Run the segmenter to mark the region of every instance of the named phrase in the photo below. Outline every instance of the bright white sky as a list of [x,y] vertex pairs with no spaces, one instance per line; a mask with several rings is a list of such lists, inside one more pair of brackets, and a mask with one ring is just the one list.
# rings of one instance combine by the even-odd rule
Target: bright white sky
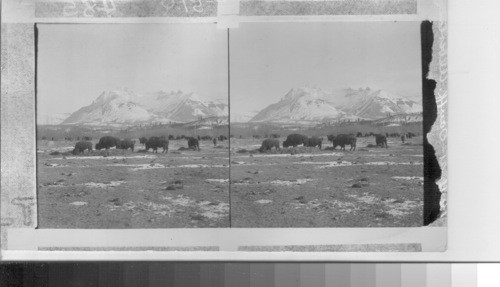
[[242,23],[239,28],[230,31],[231,97],[231,113],[246,113],[261,109],[280,100],[291,88],[306,86],[318,87],[326,91],[343,88],[360,88],[384,89],[405,96],[421,96],[421,65],[420,22],[332,22],[330,23]]
[[37,107],[39,113],[71,113],[84,106],[88,105],[104,91],[120,88],[127,88],[135,92],[145,92],[179,90],[186,92],[194,92],[212,99],[227,99],[227,30],[217,29],[215,24],[40,24],[38,39]]

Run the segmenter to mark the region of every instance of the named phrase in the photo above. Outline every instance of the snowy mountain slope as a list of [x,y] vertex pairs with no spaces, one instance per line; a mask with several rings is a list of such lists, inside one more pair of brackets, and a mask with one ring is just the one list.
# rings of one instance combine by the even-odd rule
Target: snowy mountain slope
[[332,105],[326,101],[324,92],[318,89],[308,88],[301,88],[299,89],[292,89],[277,103],[270,105],[261,111],[250,120],[253,122],[262,122],[266,121],[273,122],[313,121],[319,121],[330,118],[334,118],[339,116],[343,113],[338,110]]
[[418,123],[423,121],[423,117],[422,113],[412,113],[410,114],[403,114],[393,115],[388,117],[373,121],[373,124],[378,125],[398,125],[414,123]]
[[239,113],[231,112],[230,114],[230,118],[232,123],[244,123],[249,121],[259,112],[257,111],[258,112],[244,113]]
[[227,117],[228,109],[227,104],[220,100],[210,101],[194,93],[184,93],[181,91],[163,92],[163,91],[141,95],[138,95],[128,90],[104,91],[100,96],[89,105],[81,108],[66,119],[63,124],[113,125],[159,122],[165,123],[172,122],[186,122],[195,121],[201,118],[208,117]]
[[290,90],[279,102],[270,105],[261,111],[249,121],[254,122],[287,122],[291,123],[300,121],[319,122],[325,121],[356,120],[373,120],[383,118],[390,115],[399,114],[417,113],[422,111],[422,105],[415,101],[399,96],[393,94],[383,90],[373,90],[369,88],[355,90],[351,89],[336,90],[330,93],[328,93],[320,89],[307,87]]
[[37,125],[56,125],[61,124],[64,120],[70,116],[70,114],[68,113],[37,113]]

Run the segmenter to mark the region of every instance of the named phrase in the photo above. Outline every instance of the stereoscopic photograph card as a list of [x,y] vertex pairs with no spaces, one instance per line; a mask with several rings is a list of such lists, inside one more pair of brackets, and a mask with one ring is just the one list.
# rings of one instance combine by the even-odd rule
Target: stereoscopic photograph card
[[2,257],[15,259],[23,251],[31,255],[64,256],[77,252],[98,251],[110,256],[129,251],[139,257],[150,251],[164,259],[186,258],[258,260],[270,255],[277,259],[290,253],[303,259],[321,253],[325,260],[360,252],[374,253],[372,259],[390,253],[413,254],[446,250],[447,200],[447,121],[447,40],[446,9],[439,0],[433,7],[416,1],[370,0],[320,1],[198,1],[154,1],[146,5],[140,1],[3,1],[2,6],[2,190]]

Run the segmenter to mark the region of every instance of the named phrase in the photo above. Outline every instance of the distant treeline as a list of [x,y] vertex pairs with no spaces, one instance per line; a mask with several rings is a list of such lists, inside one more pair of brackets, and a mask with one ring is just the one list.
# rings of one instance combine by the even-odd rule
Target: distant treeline
[[137,139],[141,137],[145,137],[149,138],[155,136],[159,137],[162,136],[178,138],[205,136],[216,137],[222,135],[229,137],[229,127],[219,127],[211,129],[193,129],[179,128],[163,125],[161,126],[151,126],[124,128],[105,128],[101,127],[97,128],[93,128],[78,126],[37,126],[37,140],[63,140],[66,138],[70,138],[76,140],[82,139],[85,137],[90,137],[94,140],[106,135],[115,136],[119,138],[126,138]]
[[422,135],[422,123],[413,123],[397,126],[386,126],[374,125],[362,122],[345,125],[327,126],[296,126],[272,124],[232,124],[229,133],[229,127],[225,126],[209,129],[193,129],[179,128],[165,125],[123,128],[93,128],[78,126],[37,126],[37,139],[42,140],[64,140],[65,138],[80,139],[87,137],[94,139],[98,139],[103,136],[108,135],[124,138],[136,139],[142,137],[164,136],[176,139],[183,137],[217,137],[220,135],[230,136],[238,138],[249,138],[256,137],[260,138],[273,137],[284,137],[291,133],[299,133],[308,136],[314,136],[323,137],[332,134],[351,134],[355,135],[378,134],[406,134],[411,132],[416,135]]
[[267,124],[231,124],[231,136],[238,138],[244,138],[257,137],[262,138],[279,136],[284,137],[289,134],[294,133],[299,133],[310,137],[313,136],[323,137],[332,134],[348,134],[359,135],[360,132],[363,136],[366,134],[403,134],[412,133],[419,136],[422,135],[422,123],[414,123],[398,126],[376,126],[368,124],[358,123],[354,123],[349,125],[327,126],[317,127],[295,126],[283,126]]

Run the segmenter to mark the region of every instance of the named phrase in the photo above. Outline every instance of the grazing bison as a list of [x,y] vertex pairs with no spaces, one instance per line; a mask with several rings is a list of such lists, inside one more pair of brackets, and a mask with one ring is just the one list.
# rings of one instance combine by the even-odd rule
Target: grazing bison
[[135,144],[132,140],[128,139],[123,139],[125,140],[120,140],[117,144],[116,148],[118,149],[122,149],[126,150],[130,148],[133,152],[134,150],[134,144]]
[[279,140],[275,139],[265,139],[262,143],[261,147],[259,149],[260,152],[264,152],[270,150],[274,147],[278,150],[280,149],[280,144]]
[[295,147],[302,144],[307,145],[308,143],[308,137],[300,134],[290,134],[292,135],[288,135],[286,140],[283,143],[283,147],[287,147],[286,148],[291,146]]
[[322,143],[323,139],[321,138],[316,137],[312,137],[308,139],[307,146],[310,147],[314,147],[318,146],[321,151]]
[[188,138],[188,148],[191,149],[200,151],[199,145],[199,141],[195,138],[191,137],[192,138]]
[[90,152],[92,151],[92,143],[87,141],[80,141],[76,143],[75,146],[74,150],[71,152],[75,155],[82,153],[84,153],[86,149],[87,150]]
[[345,145],[350,145],[350,151],[355,151],[356,149],[356,145],[357,139],[356,137],[352,135],[340,134],[341,135],[334,136],[332,135],[328,136],[328,140],[332,142],[334,150],[337,146],[341,146],[341,150],[345,150]]
[[384,147],[388,148],[387,143],[387,137],[381,134],[379,134],[375,136],[376,138],[376,145],[382,147],[386,146]]
[[219,141],[222,142],[225,140],[227,140],[227,137],[223,135],[220,135],[218,138]]
[[140,144],[145,145],[148,140],[147,138],[143,136],[144,137],[139,138],[139,140]]
[[99,142],[95,145],[95,149],[99,150],[105,148],[103,149],[108,149],[112,147],[115,147],[120,140],[121,139],[111,136],[105,136],[100,138]]
[[214,148],[217,144],[217,138],[213,138],[213,140]]
[[150,149],[152,149],[154,154],[154,152],[158,153],[158,148],[163,148],[162,154],[163,153],[168,153],[168,150],[169,142],[166,138],[162,137],[163,138],[157,137],[151,137],[145,144],[145,148],[147,152]]

